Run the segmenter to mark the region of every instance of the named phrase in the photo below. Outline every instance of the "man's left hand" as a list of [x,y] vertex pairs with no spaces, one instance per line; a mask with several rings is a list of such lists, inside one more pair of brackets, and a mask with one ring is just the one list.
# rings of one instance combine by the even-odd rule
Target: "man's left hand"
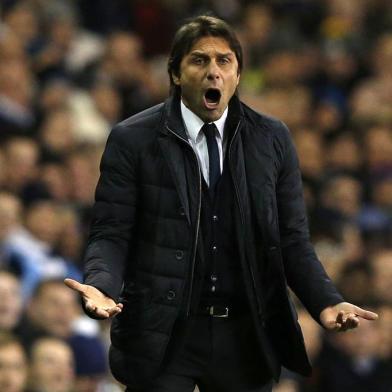
[[345,331],[351,329],[357,328],[360,323],[360,319],[375,320],[379,317],[376,313],[369,311],[363,309],[355,305],[345,302],[343,302],[336,305],[325,308],[320,314],[320,320],[322,324],[327,330],[334,331]]

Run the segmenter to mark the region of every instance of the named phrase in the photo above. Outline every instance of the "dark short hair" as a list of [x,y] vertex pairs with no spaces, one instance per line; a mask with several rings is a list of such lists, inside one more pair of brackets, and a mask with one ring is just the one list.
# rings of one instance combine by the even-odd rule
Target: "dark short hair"
[[243,65],[243,57],[242,48],[233,28],[223,20],[209,15],[202,15],[190,20],[179,28],[176,33],[173,40],[170,56],[168,62],[168,70],[172,92],[176,91],[180,91],[180,87],[175,85],[173,79],[172,74],[179,75],[181,62],[184,56],[188,54],[195,42],[202,38],[207,36],[218,37],[225,39],[233,52],[234,52],[238,63],[238,72],[241,72]]

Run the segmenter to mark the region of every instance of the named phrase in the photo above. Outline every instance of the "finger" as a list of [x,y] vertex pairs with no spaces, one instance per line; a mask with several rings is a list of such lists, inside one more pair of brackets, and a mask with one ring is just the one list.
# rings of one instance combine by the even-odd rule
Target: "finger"
[[350,329],[354,329],[358,327],[360,323],[359,318],[357,317],[355,317],[351,319],[349,327]]
[[110,317],[110,315],[108,311],[106,309],[100,308],[97,307],[95,310],[94,314],[99,317],[101,318],[105,318],[106,319]]
[[85,307],[88,312],[95,313],[97,308],[97,307],[93,302],[89,301],[85,301]]
[[342,324],[340,323],[334,322],[331,329],[333,331],[341,331],[342,328]]
[[336,323],[342,324],[343,322],[344,324],[344,311],[339,311],[339,312],[336,318]]
[[345,324],[349,319],[350,321],[353,317],[357,316],[353,313],[345,313],[344,315],[343,313],[342,319],[342,323]]
[[65,284],[70,288],[82,294],[85,292],[85,285],[82,284],[72,279],[66,278],[64,281]]
[[339,330],[338,328],[337,332],[345,332],[350,329],[351,329],[350,326],[350,324],[346,322],[345,324],[341,324]]
[[349,329],[353,329],[358,327],[359,325],[359,319],[357,316],[353,315],[349,315],[344,326],[345,326],[346,330]]
[[123,309],[123,304],[121,303],[116,304],[113,308],[112,306],[112,309],[116,310],[117,313],[119,311],[120,313]]
[[111,317],[112,317],[120,313],[121,313],[122,309],[120,307],[116,306],[113,307],[109,309],[105,309],[108,313],[110,318]]
[[355,314],[358,316],[367,320],[377,320],[378,318],[378,314],[370,311],[368,311],[356,306],[355,309]]
[[90,313],[97,317],[102,318],[109,318],[110,316],[108,311],[106,310],[108,309],[101,308],[97,306],[91,301],[86,301],[85,304],[86,310]]

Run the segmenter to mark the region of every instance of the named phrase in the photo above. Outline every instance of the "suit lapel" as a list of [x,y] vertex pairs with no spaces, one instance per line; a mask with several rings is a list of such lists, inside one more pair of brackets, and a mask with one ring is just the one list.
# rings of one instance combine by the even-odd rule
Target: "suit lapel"
[[188,194],[188,189],[189,185],[187,180],[186,171],[186,150],[188,142],[184,125],[182,119],[180,107],[180,98],[178,94],[175,94],[167,100],[165,104],[163,122],[161,126],[161,133],[158,139],[158,142],[162,151],[164,158],[167,162],[177,191],[182,205],[183,211],[189,224],[191,224],[190,204]]
[[189,201],[187,195],[187,182],[185,168],[185,159],[183,150],[180,145],[181,141],[174,140],[174,137],[165,136],[161,136],[158,140],[160,146],[164,157],[168,164],[173,179],[186,217],[189,225],[191,221],[190,218]]

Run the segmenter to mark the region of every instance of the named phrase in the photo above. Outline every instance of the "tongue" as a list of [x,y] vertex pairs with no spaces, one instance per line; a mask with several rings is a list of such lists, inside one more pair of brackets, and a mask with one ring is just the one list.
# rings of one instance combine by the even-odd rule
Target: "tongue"
[[213,90],[214,89],[210,89],[205,93],[204,100],[205,104],[208,109],[212,109],[216,107],[219,103],[220,99],[220,95],[219,91]]
[[214,99],[210,97],[206,96],[206,101],[209,103],[213,103],[211,104],[218,103],[218,99],[217,101],[216,98]]
[[204,104],[207,109],[214,109],[218,106],[219,102],[220,101],[215,101],[210,98],[204,97]]

